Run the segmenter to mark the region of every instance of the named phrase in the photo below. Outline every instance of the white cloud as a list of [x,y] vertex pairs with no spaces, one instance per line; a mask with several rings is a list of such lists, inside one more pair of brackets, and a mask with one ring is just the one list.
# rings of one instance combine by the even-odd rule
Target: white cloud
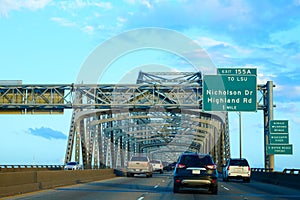
[[136,4],[140,4],[147,7],[148,9],[152,9],[153,7],[153,3],[158,3],[158,1],[151,1],[151,4],[149,0],[124,0],[125,3],[133,5]]
[[93,34],[95,29],[93,26],[88,25],[84,27],[83,26],[83,31],[88,34]]
[[124,0],[125,3],[131,4],[135,4],[136,2],[136,0]]
[[57,17],[53,17],[49,20],[56,22],[61,25],[63,26],[70,27],[75,27],[76,25],[76,23],[74,22],[72,22],[66,19]]
[[77,0],[75,1],[62,1],[57,3],[58,6],[64,10],[71,9],[78,9],[88,7],[97,7],[101,8],[106,9],[108,10],[113,8],[113,6],[111,2],[95,2],[89,1]]
[[[196,42],[201,46],[205,48],[208,48],[217,46],[221,46],[225,48],[229,48],[232,49],[231,54],[231,55],[235,55],[233,54],[237,53],[239,54],[239,56],[249,55],[252,51],[248,49],[238,46],[235,45],[228,42],[225,42],[220,40],[216,40],[212,38],[204,37],[199,37]],[[227,57],[232,57],[229,55],[227,55]]]
[[127,21],[127,19],[126,18],[118,17],[117,20],[118,21],[123,23]]
[[153,7],[153,5],[147,0],[142,0],[141,3],[141,4],[146,6],[147,8],[152,9]]
[[283,98],[284,99],[289,100],[296,99],[300,99],[300,86],[283,85],[276,84],[276,86],[274,90],[277,92],[277,96],[279,96]]
[[109,2],[102,2],[98,3],[94,3],[95,6],[107,9],[112,9],[113,7],[111,3]]
[[274,108],[276,112],[275,113],[277,117],[275,118],[286,119],[284,118],[289,119],[294,123],[298,125],[300,124],[300,117],[298,113],[300,112],[300,103],[296,101],[284,102],[276,102],[275,100],[274,104],[275,102],[276,107]]
[[295,86],[295,92],[298,94],[300,94],[300,86]]
[[300,0],[294,0],[294,4],[297,6],[300,6]]
[[[257,75],[257,84],[266,84],[268,80],[269,81],[272,80],[278,76],[276,75],[271,73],[265,74],[261,72],[258,72]],[[255,68],[257,68],[258,69],[263,68],[259,66]]]
[[0,16],[5,16],[7,17],[9,12],[13,10],[27,9],[34,10],[40,9],[43,8],[51,2],[51,0],[3,0],[1,1],[0,2]]
[[197,39],[197,41],[199,44],[199,45],[207,48],[208,47],[216,46],[219,45],[230,46],[230,44],[225,42],[220,41],[212,39],[213,38],[203,37],[199,37],[201,38]]

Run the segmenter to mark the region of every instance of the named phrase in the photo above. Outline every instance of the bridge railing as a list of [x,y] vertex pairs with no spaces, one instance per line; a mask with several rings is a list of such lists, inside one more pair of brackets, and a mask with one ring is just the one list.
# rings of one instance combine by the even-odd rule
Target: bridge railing
[[61,170],[65,167],[62,165],[0,165],[0,172],[12,172],[29,171],[38,171],[55,170]]
[[251,171],[251,179],[258,181],[272,184],[285,186],[287,187],[299,189],[300,187],[300,169],[289,169],[287,168],[280,172],[276,171],[272,171],[272,169],[258,168],[252,168]]
[[251,171],[254,172],[273,172],[273,169],[271,168],[251,168]]
[[[3,172],[11,172],[36,171],[40,171],[57,170],[62,170],[64,169],[64,165],[0,165],[0,173]],[[101,166],[96,166],[92,165],[90,169],[94,170],[105,169],[109,169],[109,167]]]
[[[295,174],[300,175],[300,169],[294,169],[294,168],[292,169],[286,168],[281,172],[276,171],[276,173],[291,174]],[[254,172],[273,172],[275,173],[272,168],[251,168],[251,171]]]
[[285,174],[295,174],[300,175],[300,169],[284,169],[283,172]]

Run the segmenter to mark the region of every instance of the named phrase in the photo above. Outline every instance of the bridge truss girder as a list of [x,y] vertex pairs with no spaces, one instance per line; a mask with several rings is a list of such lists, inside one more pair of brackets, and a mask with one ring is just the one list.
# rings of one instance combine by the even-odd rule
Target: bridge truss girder
[[[166,159],[177,160],[176,153],[185,150],[212,154],[216,162],[220,167],[230,155],[228,120],[227,113],[208,113],[202,112],[202,79],[200,71],[196,73],[169,72],[165,73],[140,73],[137,84],[118,84],[114,85],[102,84],[41,85],[0,85],[0,113],[32,114],[41,113],[63,113],[63,109],[73,109],[67,146],[66,150],[65,163],[73,159],[83,162],[85,168],[100,167],[123,167],[125,163],[132,155],[142,153],[153,157],[164,154]],[[179,77],[165,78],[160,76],[174,76]]]
[[[84,123],[85,131],[77,128],[74,135],[79,135],[84,138],[90,138],[88,143],[80,143],[87,146],[81,150],[89,149],[89,151],[75,151],[81,154],[83,163],[86,168],[92,167],[124,167],[126,162],[132,155],[141,154],[145,154],[153,158],[164,160],[173,158],[167,161],[175,161],[179,153],[186,151],[191,151],[212,154],[217,164],[222,165],[230,155],[225,143],[229,142],[229,138],[224,121],[222,121],[222,117],[211,114],[199,112],[199,110],[182,110],[183,113],[173,112],[160,111],[156,110],[153,113],[149,112],[135,112],[123,110],[123,112],[111,113],[111,110],[93,110],[93,112],[80,111],[74,116],[76,123],[75,127],[81,127],[78,125]],[[72,147],[68,147],[66,154],[66,162],[72,158]],[[163,155],[159,158],[155,152],[159,152]],[[84,134],[76,134],[79,131],[84,132]],[[80,156],[75,154],[75,158],[80,158]],[[89,156],[94,159],[85,159]],[[95,142],[91,146],[91,141]],[[98,158],[101,153],[102,158]],[[175,148],[178,153],[176,155]],[[75,139],[68,139],[72,141]]]

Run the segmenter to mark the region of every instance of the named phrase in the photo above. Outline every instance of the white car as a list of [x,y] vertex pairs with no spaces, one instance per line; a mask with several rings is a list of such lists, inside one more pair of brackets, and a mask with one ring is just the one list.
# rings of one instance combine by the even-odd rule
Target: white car
[[163,173],[163,165],[161,160],[151,160],[150,162],[152,166],[154,172],[158,172]]
[[226,163],[223,167],[222,173],[224,182],[225,181],[229,181],[229,179],[241,179],[245,182],[250,182],[251,170],[251,169],[247,160],[243,158],[239,159],[240,158],[229,158]]
[[66,165],[64,166],[64,170],[78,170],[83,169],[81,165],[77,162],[70,162],[66,163]]

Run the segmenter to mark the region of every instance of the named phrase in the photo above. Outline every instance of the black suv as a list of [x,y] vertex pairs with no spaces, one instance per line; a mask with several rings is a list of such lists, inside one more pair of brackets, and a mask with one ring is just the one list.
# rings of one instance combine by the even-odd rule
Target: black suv
[[205,188],[214,194],[218,194],[218,174],[216,166],[211,156],[211,155],[206,154],[188,153],[184,153],[180,155],[174,171],[174,181],[173,192],[177,194],[180,190],[180,188]]

